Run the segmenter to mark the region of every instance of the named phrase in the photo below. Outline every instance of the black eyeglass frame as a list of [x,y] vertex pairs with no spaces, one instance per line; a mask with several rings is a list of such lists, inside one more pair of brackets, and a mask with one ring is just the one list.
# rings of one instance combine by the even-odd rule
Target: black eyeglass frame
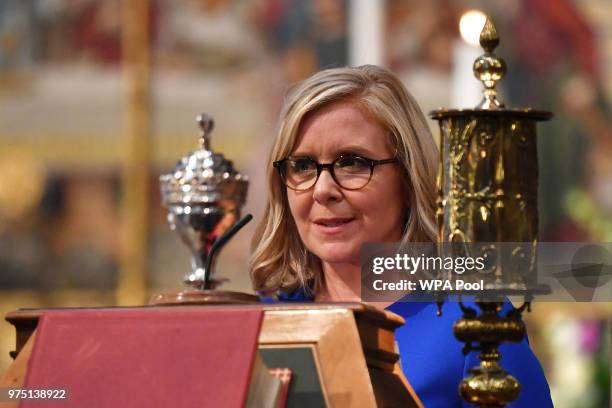
[[[315,186],[323,170],[327,169],[330,173],[335,183],[343,189],[350,191],[354,191],[362,189],[370,182],[374,172],[374,168],[379,165],[394,163],[398,163],[399,159],[396,157],[388,159],[375,160],[362,156],[350,154],[350,155],[345,154],[339,156],[330,163],[319,163],[307,156],[301,157],[289,157],[273,162],[273,167],[277,170],[280,177],[286,187],[296,191],[306,191]],[[335,163],[347,157],[352,157],[362,159],[369,163],[370,169],[370,173],[368,179],[363,186],[356,188],[346,188],[337,180],[334,169]],[[298,159],[296,158],[308,159],[314,163],[317,169],[317,174],[312,185],[304,189],[299,189],[289,186],[283,171],[285,162],[292,159]]]

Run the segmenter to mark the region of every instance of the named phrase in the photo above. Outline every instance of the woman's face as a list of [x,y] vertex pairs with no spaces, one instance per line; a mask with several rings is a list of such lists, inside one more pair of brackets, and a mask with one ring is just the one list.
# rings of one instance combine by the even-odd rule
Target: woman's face
[[[376,165],[371,179],[367,185],[361,189],[352,191],[341,188],[333,179],[328,170],[323,170],[314,187],[304,191],[297,191],[287,188],[288,203],[300,236],[307,249],[328,264],[343,263],[360,264],[360,247],[366,242],[400,241],[403,231],[407,200],[402,187],[401,168],[399,163]],[[375,160],[394,158],[394,152],[390,145],[385,131],[376,121],[363,113],[353,101],[334,103],[311,114],[302,122],[296,146],[291,156],[307,156],[320,163],[330,163],[341,155],[352,154]]]

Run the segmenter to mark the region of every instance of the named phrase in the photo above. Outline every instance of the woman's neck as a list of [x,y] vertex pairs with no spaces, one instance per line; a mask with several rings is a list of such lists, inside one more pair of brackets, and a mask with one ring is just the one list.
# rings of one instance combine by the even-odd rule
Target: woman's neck
[[316,297],[316,301],[333,301],[340,302],[361,301],[360,293],[361,273],[359,265],[355,265],[347,263],[335,264],[323,263],[322,267],[323,271],[323,283]]
[[[361,270],[360,265],[355,265],[347,263],[339,264],[333,264],[323,263],[322,267],[324,279],[321,288],[316,292],[315,301],[344,302],[362,302],[361,295]],[[363,302],[382,310],[394,302],[386,301],[384,302]]]

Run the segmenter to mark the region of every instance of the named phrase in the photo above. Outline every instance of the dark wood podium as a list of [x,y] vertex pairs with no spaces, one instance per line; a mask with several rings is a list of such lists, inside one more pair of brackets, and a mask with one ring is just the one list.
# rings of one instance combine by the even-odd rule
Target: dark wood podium
[[[403,375],[399,366],[399,356],[395,349],[394,330],[405,322],[400,316],[359,303],[311,303],[305,304],[175,306],[171,307],[149,306],[134,308],[102,308],[94,310],[137,310],[145,312],[159,313],[168,310],[204,308],[208,311],[239,310],[263,310],[263,318],[257,346],[264,363],[270,367],[289,367],[295,374],[296,383],[291,385],[286,407],[421,407],[421,403]],[[22,309],[7,314],[6,319],[16,328],[16,348],[11,353],[15,360],[3,377],[1,386],[20,387],[23,382],[39,319],[44,313],[55,309]],[[61,309],[66,310],[84,310],[80,309]]]

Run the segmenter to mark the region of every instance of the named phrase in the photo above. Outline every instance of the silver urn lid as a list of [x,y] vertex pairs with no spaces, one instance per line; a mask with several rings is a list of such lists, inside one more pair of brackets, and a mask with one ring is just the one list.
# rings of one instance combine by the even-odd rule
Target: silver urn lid
[[199,148],[179,161],[171,173],[160,176],[160,185],[162,197],[162,204],[167,207],[178,207],[189,213],[191,206],[206,206],[224,203],[223,207],[227,209],[231,202],[237,211],[245,204],[248,182],[248,176],[241,174],[235,170],[233,163],[222,155],[212,151],[210,145],[210,134],[214,126],[214,120],[208,115],[204,113],[196,117],[201,129],[201,134],[199,142]]

